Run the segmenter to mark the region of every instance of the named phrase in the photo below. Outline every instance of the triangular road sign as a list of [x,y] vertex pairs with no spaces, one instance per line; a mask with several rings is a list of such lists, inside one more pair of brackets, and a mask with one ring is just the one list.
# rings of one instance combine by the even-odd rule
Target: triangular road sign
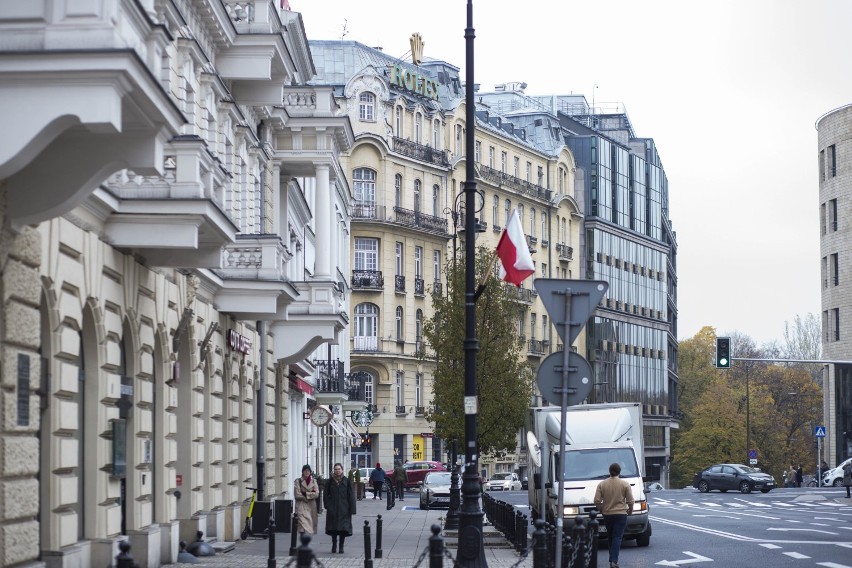
[[[538,278],[534,280],[534,285],[539,294],[541,300],[566,348],[573,343],[608,289],[608,282],[595,280],[576,280]],[[564,326],[565,314],[565,303],[567,298],[570,291],[570,326]],[[566,339],[566,327],[570,329]]]

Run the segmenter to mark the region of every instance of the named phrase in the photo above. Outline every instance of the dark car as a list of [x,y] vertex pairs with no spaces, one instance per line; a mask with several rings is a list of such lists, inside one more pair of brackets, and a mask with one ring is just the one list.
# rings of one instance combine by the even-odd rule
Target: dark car
[[406,462],[403,466],[406,472],[406,478],[405,488],[415,488],[419,487],[419,483],[423,481],[428,473],[434,471],[447,471],[445,466],[441,462],[433,461],[415,461],[411,462]]
[[713,490],[724,492],[731,490],[738,490],[743,493],[749,493],[756,489],[766,494],[777,486],[773,476],[763,472],[759,469],[740,464],[716,464],[694,475],[693,486],[703,493]]

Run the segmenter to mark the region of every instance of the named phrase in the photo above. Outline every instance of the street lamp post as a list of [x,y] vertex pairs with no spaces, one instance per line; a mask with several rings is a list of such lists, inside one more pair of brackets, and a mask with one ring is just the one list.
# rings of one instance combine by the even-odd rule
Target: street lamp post
[[465,243],[465,324],[466,334],[464,344],[465,363],[464,396],[465,426],[465,466],[462,488],[463,501],[459,516],[458,551],[456,561],[457,565],[469,568],[476,567],[487,567],[483,545],[483,514],[479,502],[481,491],[478,472],[478,449],[477,436],[478,400],[476,394],[476,366],[478,347],[476,332],[475,292],[476,288],[475,259],[475,220],[474,216],[476,191],[474,156],[475,138],[474,64],[474,34],[472,0],[467,1],[467,26],[465,30],[466,48],[466,138],[465,142],[466,162],[466,178],[463,184],[467,214],[465,220],[467,236]]

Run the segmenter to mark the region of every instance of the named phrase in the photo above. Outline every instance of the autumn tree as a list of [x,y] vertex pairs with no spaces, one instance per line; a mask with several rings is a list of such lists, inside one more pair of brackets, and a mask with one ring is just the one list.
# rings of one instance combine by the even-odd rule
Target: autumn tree
[[[478,403],[478,442],[481,453],[497,455],[515,451],[518,431],[523,426],[533,389],[532,368],[523,354],[518,332],[519,305],[516,288],[505,285],[491,271],[484,280],[484,288],[476,303],[476,332],[478,344],[476,376]],[[464,440],[464,341],[466,336],[465,323],[465,264],[462,256],[458,262],[447,264],[448,288],[445,295],[439,290],[431,292],[434,317],[424,321],[423,336],[434,352],[436,366],[433,376],[433,406],[426,410],[426,419],[435,424],[435,434],[444,439]],[[483,282],[482,275],[487,268],[491,252],[480,246],[476,263],[477,282]]]

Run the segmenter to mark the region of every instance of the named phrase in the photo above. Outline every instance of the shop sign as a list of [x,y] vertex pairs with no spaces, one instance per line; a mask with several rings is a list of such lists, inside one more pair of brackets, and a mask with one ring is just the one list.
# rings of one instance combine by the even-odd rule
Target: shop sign
[[236,351],[246,354],[250,352],[252,345],[251,339],[245,336],[240,334],[231,328],[227,334],[227,342],[230,349]]
[[391,69],[391,75],[390,84],[433,100],[438,100],[438,83],[434,80],[424,75],[417,73],[395,64]]

